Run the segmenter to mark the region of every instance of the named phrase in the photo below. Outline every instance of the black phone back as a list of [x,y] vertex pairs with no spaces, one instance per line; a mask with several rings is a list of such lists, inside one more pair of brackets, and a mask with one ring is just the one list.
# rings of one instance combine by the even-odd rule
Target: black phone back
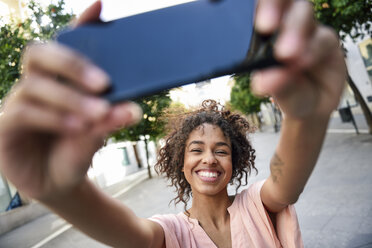
[[254,0],[200,0],[179,5],[103,23],[88,24],[75,29],[62,32],[57,38],[59,42],[71,47],[89,58],[109,74],[112,81],[112,88],[102,96],[113,102],[131,99],[155,93],[167,89],[190,83],[249,69],[250,65],[248,57],[253,33],[254,17],[256,4]]

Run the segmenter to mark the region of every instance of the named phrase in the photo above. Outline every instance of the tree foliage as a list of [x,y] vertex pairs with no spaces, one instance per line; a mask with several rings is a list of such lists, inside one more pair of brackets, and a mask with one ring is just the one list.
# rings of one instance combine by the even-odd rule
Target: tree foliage
[[54,38],[55,33],[56,34],[68,25],[74,17],[74,14],[71,12],[66,12],[64,0],[60,0],[56,3],[52,3],[44,8],[38,2],[32,1],[28,4],[28,9],[30,14],[30,18],[26,19],[24,23],[29,27],[29,32],[32,39],[41,40],[48,40]]
[[5,23],[5,21],[1,19],[0,26],[0,76],[1,80],[0,85],[0,99],[2,99],[8,92],[11,89],[12,85],[18,81],[21,74],[21,56],[26,44],[32,41],[44,41],[50,39],[60,30],[69,24],[74,15],[65,11],[65,5],[64,0],[59,0],[56,4],[53,3],[43,8],[40,3],[31,0],[28,6],[29,17],[22,22],[15,17],[11,18],[9,23]]
[[[358,38],[365,38],[363,36],[372,37],[372,30],[371,26],[372,16],[372,0],[312,0],[314,7],[316,18],[323,24],[333,27],[339,35],[343,42],[347,36],[351,37],[354,41]],[[369,133],[372,134],[372,113],[351,76],[348,74],[347,80],[349,85],[353,91],[355,96],[361,107],[369,128]]]
[[[149,140],[156,141],[165,135],[165,120],[162,118],[163,110],[169,106],[171,102],[171,99],[169,95],[169,91],[164,91],[157,94],[137,99],[135,102],[139,104],[143,111],[143,117],[141,121],[136,125],[128,128],[124,128],[116,132],[111,136],[117,141],[121,140],[132,141],[138,141],[143,139],[145,143],[146,154],[146,158],[148,173],[149,178],[152,178],[149,162],[149,158],[148,143]],[[139,163],[141,161],[136,161]]]
[[367,34],[370,38],[372,35],[371,23],[372,19],[372,0],[312,0],[314,7],[316,18],[322,23],[329,26],[333,27],[340,36],[343,41],[349,35],[353,39],[362,38]]
[[5,24],[0,27],[0,76],[1,80],[0,85],[0,100],[8,93],[14,83],[19,79],[20,75],[21,65],[20,66],[21,53],[27,43],[27,39],[24,37],[23,24],[9,23],[11,24]]
[[260,110],[260,105],[264,102],[268,102],[268,98],[259,98],[254,95],[251,90],[250,85],[251,81],[249,72],[243,74],[235,75],[234,78],[235,82],[233,87],[231,91],[230,98],[231,107],[236,110],[240,111],[245,114],[258,113]]
[[170,106],[171,100],[169,95],[169,91],[163,91],[163,92],[153,95],[141,98],[134,101],[140,105],[143,111],[143,118],[140,123],[134,126],[120,130],[114,134],[113,133],[113,138],[118,141],[119,140],[137,141],[141,139],[141,136],[149,135],[151,137],[148,139],[155,141],[164,136],[165,134],[165,121],[161,117],[164,109]]

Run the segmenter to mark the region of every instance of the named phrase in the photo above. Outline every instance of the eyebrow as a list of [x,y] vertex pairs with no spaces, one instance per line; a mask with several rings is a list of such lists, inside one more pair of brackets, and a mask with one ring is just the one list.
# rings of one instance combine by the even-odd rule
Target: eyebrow
[[[193,144],[199,144],[203,145],[206,144],[202,141],[196,140],[194,140],[190,142],[187,147],[191,146]],[[217,141],[216,146],[226,146],[230,149],[232,148],[225,142],[218,142]]]

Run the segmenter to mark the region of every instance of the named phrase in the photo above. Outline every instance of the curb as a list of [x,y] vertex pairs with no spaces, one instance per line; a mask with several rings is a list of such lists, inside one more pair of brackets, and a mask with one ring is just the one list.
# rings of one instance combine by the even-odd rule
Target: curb
[[25,206],[20,207],[10,211],[6,212],[0,214],[0,235],[4,234],[12,230],[16,229],[16,228],[36,219],[50,213],[50,210],[41,204],[37,202],[33,202]]

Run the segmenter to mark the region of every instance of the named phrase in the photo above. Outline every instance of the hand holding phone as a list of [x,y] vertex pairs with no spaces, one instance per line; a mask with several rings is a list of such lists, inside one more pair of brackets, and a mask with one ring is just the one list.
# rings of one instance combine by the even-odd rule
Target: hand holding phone
[[278,64],[272,56],[272,44],[271,37],[263,37],[254,32],[254,21],[256,5],[256,1],[246,0],[222,0],[218,1],[200,0],[124,18],[109,22],[89,24],[60,34],[56,40],[76,50],[89,58],[111,76],[111,89],[102,96],[112,102],[128,100],[155,93],[159,91],[228,74],[251,70]]

